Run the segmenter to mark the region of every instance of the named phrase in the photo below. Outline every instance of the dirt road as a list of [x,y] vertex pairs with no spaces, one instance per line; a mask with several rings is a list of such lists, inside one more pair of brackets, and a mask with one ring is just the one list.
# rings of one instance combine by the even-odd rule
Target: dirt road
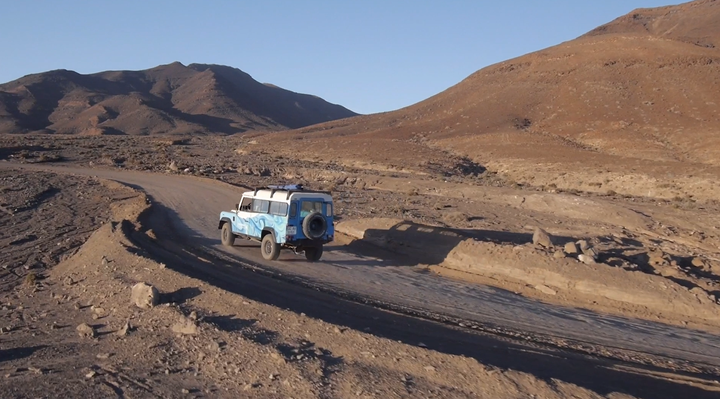
[[[549,305],[498,289],[452,281],[427,273],[415,267],[403,265],[403,259],[389,256],[382,259],[345,251],[340,245],[329,246],[320,263],[307,263],[302,256],[283,251],[279,262],[266,262],[260,257],[257,244],[240,240],[232,250],[220,246],[216,215],[222,210],[231,208],[241,195],[241,189],[210,180],[188,177],[108,170],[56,167],[52,170],[112,179],[144,190],[164,213],[154,217],[150,226],[158,233],[159,242],[164,239],[162,231],[177,235],[172,239],[186,248],[208,253],[244,264],[249,264],[327,291],[353,295],[365,302],[388,304],[408,310],[447,316],[453,320],[461,320],[468,324],[477,323],[485,329],[522,332],[532,336],[544,336],[559,340],[567,339],[582,343],[658,355],[716,366],[720,366],[720,338],[708,333],[654,323],[598,314],[583,310]],[[206,263],[205,267],[217,269],[229,275],[241,272],[224,265]]]

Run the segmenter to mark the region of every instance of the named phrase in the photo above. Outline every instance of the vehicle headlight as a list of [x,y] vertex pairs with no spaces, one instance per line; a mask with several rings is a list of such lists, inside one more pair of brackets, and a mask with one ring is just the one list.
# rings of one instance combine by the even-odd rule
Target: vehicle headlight
[[296,226],[287,226],[286,233],[288,235],[293,235],[297,234],[297,230]]

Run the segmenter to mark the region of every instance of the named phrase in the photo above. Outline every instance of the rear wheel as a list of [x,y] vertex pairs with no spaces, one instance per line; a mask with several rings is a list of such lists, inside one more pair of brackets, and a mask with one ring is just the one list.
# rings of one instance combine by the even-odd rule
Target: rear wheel
[[323,248],[324,247],[321,246],[317,247],[309,247],[305,249],[305,256],[308,261],[312,262],[319,261],[322,256],[323,252]]
[[261,252],[264,259],[269,260],[275,260],[279,257],[280,249],[280,245],[276,243],[273,234],[269,233],[262,238],[261,245]]
[[231,230],[230,224],[228,223],[224,223],[221,230],[221,241],[224,246],[230,246],[234,245],[235,237]]

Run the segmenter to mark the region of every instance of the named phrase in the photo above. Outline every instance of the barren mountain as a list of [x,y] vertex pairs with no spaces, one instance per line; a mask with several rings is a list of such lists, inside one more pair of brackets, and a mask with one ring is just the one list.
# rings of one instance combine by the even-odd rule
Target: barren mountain
[[[595,164],[610,168],[629,165],[664,162],[673,164],[720,166],[720,48],[720,1],[699,0],[675,6],[637,10],[574,40],[479,70],[455,86],[424,101],[397,111],[332,122],[284,133],[290,138],[303,137],[308,149],[329,147],[335,151],[324,151],[338,158],[417,167],[433,158],[433,149],[451,150],[470,157],[477,162],[500,169],[516,171],[510,164],[519,160],[536,170],[541,165],[564,163],[563,171],[572,171],[579,165]],[[321,138],[322,146],[310,145]]]
[[234,133],[255,130],[284,130],[351,116],[356,114],[338,105],[331,104],[315,96],[300,94],[255,81],[251,76],[235,68],[217,65],[192,64],[187,67],[177,62],[142,71],[113,71],[87,75],[65,70],[58,70],[27,76],[0,86],[0,132],[7,133],[45,132],[67,134],[129,134],[138,135],[168,133]]

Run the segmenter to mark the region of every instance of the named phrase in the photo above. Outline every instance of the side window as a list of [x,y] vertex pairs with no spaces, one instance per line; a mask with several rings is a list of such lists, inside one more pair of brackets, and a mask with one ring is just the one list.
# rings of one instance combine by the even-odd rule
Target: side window
[[333,204],[331,203],[326,203],[326,216],[328,217],[332,217],[333,215]]
[[270,204],[270,213],[274,215],[282,216],[286,216],[287,214],[288,208],[288,204],[283,202],[272,201]]
[[295,202],[291,202],[290,206],[289,215],[290,218],[295,218],[297,215],[297,203]]
[[244,211],[248,212],[252,210],[252,198],[246,197],[244,198],[243,198],[240,204],[239,209],[240,211]]
[[252,206],[252,210],[253,212],[262,213],[268,213],[269,205],[269,201],[267,200],[263,200],[255,199],[253,202]]

